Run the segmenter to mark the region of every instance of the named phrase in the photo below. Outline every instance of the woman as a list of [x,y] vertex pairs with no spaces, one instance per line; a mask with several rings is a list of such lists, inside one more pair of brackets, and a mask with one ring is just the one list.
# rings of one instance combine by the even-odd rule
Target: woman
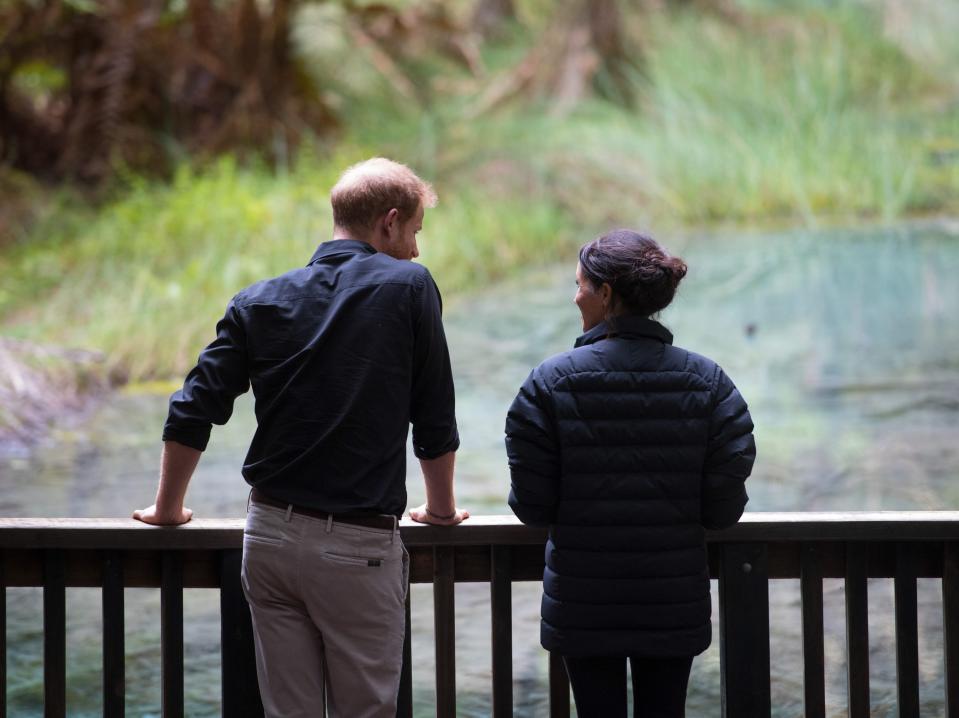
[[524,524],[549,526],[542,604],[541,642],[545,649],[563,655],[580,718],[626,716],[626,658],[631,661],[635,716],[682,717],[692,659],[708,647],[711,638],[709,582],[704,531],[733,525],[740,517],[748,499],[743,486],[755,458],[752,424],[745,402],[726,374],[710,359],[672,346],[672,334],[651,318],[670,304],[687,266],[652,239],[629,230],[616,230],[581,247],[575,301],[582,315],[584,333],[573,350],[545,360],[526,380],[507,414],[506,441],[512,480],[509,505]]

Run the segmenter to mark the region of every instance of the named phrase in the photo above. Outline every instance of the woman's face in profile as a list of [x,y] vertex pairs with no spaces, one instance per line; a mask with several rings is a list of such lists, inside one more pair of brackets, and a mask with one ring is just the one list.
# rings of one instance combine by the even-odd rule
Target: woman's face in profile
[[583,275],[582,266],[578,262],[576,272],[577,291],[574,300],[582,315],[583,331],[588,331],[600,323],[605,319],[609,295],[608,284],[600,288],[595,287],[590,280]]

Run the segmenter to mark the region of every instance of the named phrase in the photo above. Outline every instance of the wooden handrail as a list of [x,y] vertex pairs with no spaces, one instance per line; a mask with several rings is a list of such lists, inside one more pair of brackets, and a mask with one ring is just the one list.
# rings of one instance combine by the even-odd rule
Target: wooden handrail
[[[120,545],[127,549],[212,549],[241,548],[244,519],[197,518],[179,527],[153,527],[131,519],[111,518],[0,518],[0,548],[58,548],[89,549],[110,548]],[[959,530],[959,511],[874,512],[747,512],[737,525],[722,531],[706,531],[707,543],[805,541],[922,541],[955,539]],[[475,516],[454,528],[418,524],[407,518],[400,521],[401,532],[406,546],[537,545],[545,541],[546,529],[524,526],[513,516]]]
[[[945,705],[948,715],[959,715],[959,512],[839,512],[835,513],[750,513],[728,531],[707,532],[710,574],[719,580],[721,681],[724,716],[770,716],[768,583],[771,579],[798,578],[801,584],[805,715],[824,716],[822,579],[833,577],[845,580],[850,717],[869,716],[867,578],[885,577],[894,579],[898,702],[901,717],[919,716],[916,578],[942,577],[944,618]],[[103,587],[104,715],[123,715],[123,587],[161,587],[162,693],[164,716],[183,716],[183,588],[220,589],[223,655],[224,717],[261,715],[256,687],[249,616],[239,584],[242,519],[198,519],[178,528],[156,528],[128,519],[0,518],[0,599],[8,586],[44,586],[45,715],[62,716],[65,712],[65,588],[73,586]],[[511,516],[477,516],[452,529],[403,521],[400,529],[411,556],[411,582],[433,584],[437,667],[437,716],[455,715],[454,582],[490,582],[492,617],[492,708],[495,718],[512,715],[511,581],[541,579],[546,529],[523,526]],[[550,716],[569,716],[569,693],[561,660],[550,658]],[[399,715],[412,715],[411,653],[407,639]],[[0,606],[0,718],[5,716],[6,613]]]

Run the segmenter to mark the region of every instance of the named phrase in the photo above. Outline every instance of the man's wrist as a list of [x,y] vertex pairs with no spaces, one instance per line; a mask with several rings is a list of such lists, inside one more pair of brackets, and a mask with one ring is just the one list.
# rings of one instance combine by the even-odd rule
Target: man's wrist
[[449,520],[453,519],[456,515],[456,511],[454,507],[453,512],[447,515],[441,515],[434,512],[427,506],[425,510],[429,516],[438,520]]
[[184,503],[182,500],[175,504],[168,500],[157,500],[154,505],[155,516],[167,519],[175,519],[180,517],[183,513]]

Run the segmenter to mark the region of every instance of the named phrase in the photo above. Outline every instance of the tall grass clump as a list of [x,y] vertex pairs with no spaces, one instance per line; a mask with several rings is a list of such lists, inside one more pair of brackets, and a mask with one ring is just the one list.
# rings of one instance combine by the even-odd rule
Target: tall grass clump
[[822,218],[889,220],[910,214],[959,210],[959,69],[944,50],[940,64],[920,61],[884,31],[882,14],[869,4],[759,3],[735,20],[687,11],[647,12],[635,34],[643,39],[643,73],[636,76],[638,107],[625,109],[593,100],[568,117],[515,115],[498,118],[500,126],[493,136],[523,138],[514,145],[553,167],[554,185],[574,214],[594,223],[652,222],[684,225],[716,222],[795,221],[812,224]]
[[798,215],[808,219],[825,215],[847,215],[889,218],[930,207],[956,177],[944,177],[945,187],[918,179],[929,163],[930,130],[912,121],[921,113],[923,96],[933,92],[936,82],[894,45],[885,40],[873,14],[855,7],[779,20],[781,27],[762,15],[753,20],[767,26],[747,41],[747,29],[685,17],[658,24],[657,42],[650,54],[650,80],[646,93],[647,121],[634,146],[658,179],[655,192],[666,208],[688,222]]
[[[303,161],[287,173],[278,175],[262,168],[243,168],[227,157],[204,171],[182,168],[170,184],[135,181],[123,196],[95,213],[84,214],[86,222],[59,222],[55,212],[23,246],[0,256],[0,270],[7,279],[8,289],[0,300],[0,319],[9,335],[40,342],[102,351],[115,377],[136,381],[177,376],[191,366],[199,349],[213,338],[213,327],[232,295],[251,283],[305,264],[318,244],[331,238],[332,221],[327,192],[347,164],[369,154],[356,151],[325,161]],[[445,195],[440,187],[441,204],[428,214],[421,242],[424,259],[447,296],[508,273],[513,268],[554,255],[564,238],[560,213],[544,202],[490,202],[481,193]],[[68,218],[77,216],[77,209],[63,209]]]
[[441,198],[438,207],[430,212],[420,245],[421,259],[430,269],[444,291],[455,293],[474,288],[505,277],[522,268],[555,260],[571,252],[575,239],[571,223],[560,209],[545,199],[535,200],[512,199],[493,201],[479,192],[459,194],[452,193],[448,199]]

